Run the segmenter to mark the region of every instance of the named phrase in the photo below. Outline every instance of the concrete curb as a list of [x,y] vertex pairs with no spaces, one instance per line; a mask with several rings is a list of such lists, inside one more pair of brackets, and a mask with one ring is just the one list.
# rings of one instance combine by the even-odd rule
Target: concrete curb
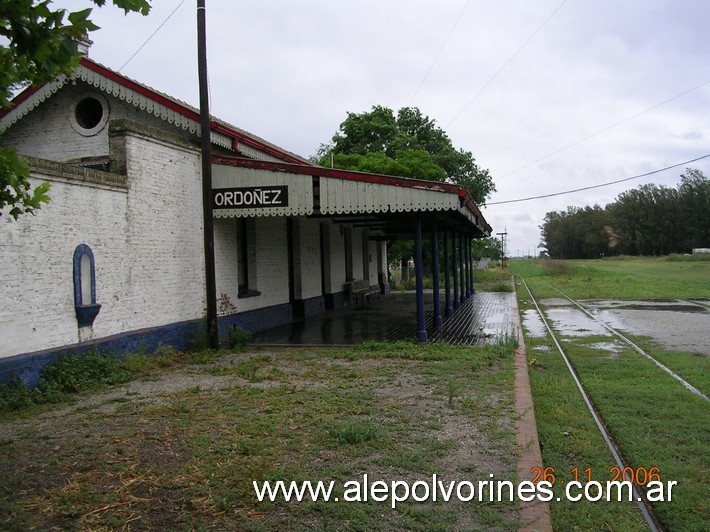
[[[528,373],[528,367],[524,339],[517,300],[517,289],[513,298],[513,314],[518,333],[518,347],[515,352],[515,376],[514,383],[515,407],[517,416],[516,423],[516,440],[519,452],[517,470],[519,482],[532,479],[533,475],[530,469],[543,467]],[[549,503],[535,499],[529,502],[521,501],[520,518],[521,522],[520,531],[552,531]],[[515,289],[515,279],[513,283]]]

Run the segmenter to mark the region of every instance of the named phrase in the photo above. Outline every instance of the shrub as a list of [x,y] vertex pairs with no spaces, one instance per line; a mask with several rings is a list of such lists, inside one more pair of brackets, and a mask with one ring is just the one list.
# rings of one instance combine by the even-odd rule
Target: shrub
[[122,360],[111,353],[101,353],[94,351],[90,351],[82,355],[70,355],[47,365],[42,371],[37,389],[46,402],[53,402],[60,399],[69,394],[82,392],[102,386],[122,383],[130,380],[130,373],[124,366]]
[[8,412],[22,409],[34,404],[34,394],[32,390],[19,380],[15,380],[7,384],[0,384],[0,412]]
[[244,347],[250,340],[252,335],[249,331],[243,328],[236,326],[231,326],[228,330],[227,346],[232,349],[240,349]]

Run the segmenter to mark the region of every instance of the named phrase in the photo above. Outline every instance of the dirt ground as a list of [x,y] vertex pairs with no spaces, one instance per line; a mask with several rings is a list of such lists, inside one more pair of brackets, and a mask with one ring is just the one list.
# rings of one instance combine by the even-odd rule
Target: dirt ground
[[[364,474],[380,480],[428,480],[433,473],[445,481],[503,479],[514,481],[516,461],[512,388],[512,356],[497,355],[485,363],[451,365],[445,361],[378,357],[335,357],[303,350],[293,357],[278,349],[227,355],[205,364],[169,368],[104,392],[83,396],[74,404],[55,407],[22,419],[0,421],[0,457],[4,465],[0,493],[0,521],[3,529],[192,529],[265,530],[311,527],[331,529],[516,529],[519,511],[513,503],[408,503],[394,510],[388,504],[256,503],[251,486],[251,479],[358,479]],[[372,426],[376,436],[359,444],[337,445],[329,435],[349,419],[357,426]],[[249,363],[253,373],[243,372]]]

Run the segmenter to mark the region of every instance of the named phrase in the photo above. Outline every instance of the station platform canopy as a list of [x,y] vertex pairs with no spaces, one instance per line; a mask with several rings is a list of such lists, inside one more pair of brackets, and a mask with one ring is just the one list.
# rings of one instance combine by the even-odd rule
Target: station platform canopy
[[412,218],[420,219],[425,226],[435,223],[478,237],[490,236],[492,230],[466,189],[454,184],[281,162],[259,161],[248,158],[213,156],[212,161],[213,204],[215,217],[301,216],[330,218],[339,223],[347,223],[380,231],[391,238],[412,233]]

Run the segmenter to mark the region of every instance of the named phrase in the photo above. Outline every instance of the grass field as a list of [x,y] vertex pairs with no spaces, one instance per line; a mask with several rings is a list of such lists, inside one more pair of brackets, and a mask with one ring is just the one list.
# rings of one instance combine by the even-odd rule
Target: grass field
[[[122,383],[97,392],[62,397],[60,404],[32,406],[0,416],[0,459],[3,465],[0,487],[0,527],[4,530],[52,529],[277,530],[319,529],[382,530],[409,529],[515,530],[518,526],[516,503],[401,503],[393,510],[389,502],[333,503],[258,502],[251,481],[361,481],[365,473],[373,480],[426,480],[436,473],[441,480],[489,480],[488,474],[514,481],[516,458],[513,389],[513,347],[509,345],[474,348],[398,343],[364,345],[350,349],[305,349],[247,350],[241,353],[198,354],[190,357],[168,352],[156,358],[131,357],[113,372]],[[73,367],[63,368],[61,381],[77,384]],[[335,495],[343,496],[343,489],[336,486]]]
[[[710,408],[705,400],[690,393],[649,361],[624,344],[605,336],[562,337],[562,344],[612,437],[617,443],[626,462],[641,473],[657,467],[663,481],[677,480],[672,502],[656,502],[652,508],[663,526],[670,530],[704,530],[710,520],[710,508],[707,495],[710,479]],[[509,267],[519,278],[523,277],[546,312],[545,299],[561,297],[549,285],[556,286],[575,299],[709,298],[710,294],[710,261],[673,261],[653,259],[594,261],[513,261]],[[608,481],[613,461],[559,354],[548,337],[527,333],[526,338],[531,383],[544,464],[557,470],[560,480],[571,480],[573,468],[580,472],[590,467],[593,480]],[[645,529],[640,513],[632,503],[552,503],[553,526],[558,529],[613,530]],[[708,356],[670,351],[647,338],[631,338],[638,344],[707,394],[710,386]],[[525,288],[518,286],[520,310],[525,314],[534,308]]]
[[674,258],[638,258],[574,261],[537,260],[533,261],[511,261],[509,267],[511,272],[536,285],[536,296],[545,297],[556,297],[554,291],[543,286],[545,281],[554,283],[574,299],[591,299],[595,298],[624,299],[685,298],[710,298],[710,258],[678,257]]

